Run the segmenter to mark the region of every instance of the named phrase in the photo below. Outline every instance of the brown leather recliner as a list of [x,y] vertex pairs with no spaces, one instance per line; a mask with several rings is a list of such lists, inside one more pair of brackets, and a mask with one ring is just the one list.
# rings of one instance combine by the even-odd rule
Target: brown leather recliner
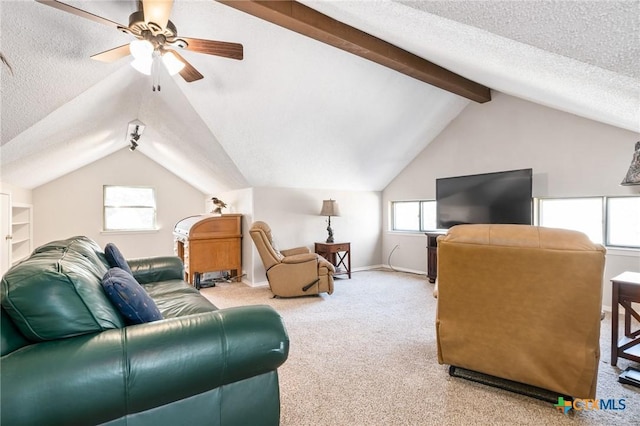
[[333,274],[336,268],[320,255],[313,253],[306,247],[301,247],[285,250],[276,250],[273,245],[273,240],[270,227],[263,221],[255,221],[249,232],[263,262],[270,288],[274,295],[282,297],[289,297],[313,295],[325,292],[329,294],[333,294]]
[[438,279],[436,324],[438,359],[441,364],[446,364],[533,386],[577,398],[595,398],[600,350],[599,344],[603,277],[605,250],[601,245],[592,243],[584,234],[574,231],[522,225],[460,225],[451,228],[446,235],[438,238]]

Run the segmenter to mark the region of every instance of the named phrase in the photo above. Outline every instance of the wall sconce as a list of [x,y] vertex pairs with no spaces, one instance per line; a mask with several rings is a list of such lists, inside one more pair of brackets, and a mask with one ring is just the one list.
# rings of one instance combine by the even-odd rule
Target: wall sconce
[[335,200],[330,199],[328,200],[323,200],[323,202],[320,214],[322,216],[328,216],[328,228],[327,226],[328,237],[326,241],[328,243],[334,243],[333,231],[331,227],[331,222],[330,220],[332,216],[340,216],[339,208]]
[[625,177],[621,183],[621,185],[640,185],[640,140],[635,145],[635,150],[630,167]]

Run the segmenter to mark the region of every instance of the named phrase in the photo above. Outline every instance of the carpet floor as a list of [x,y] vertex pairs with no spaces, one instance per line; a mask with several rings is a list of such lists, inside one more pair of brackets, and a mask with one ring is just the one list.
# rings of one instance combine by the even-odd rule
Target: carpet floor
[[260,304],[271,305],[283,317],[291,342],[289,358],[279,370],[281,401],[281,426],[412,425],[640,425],[640,388],[619,383],[616,376],[627,367],[639,365],[621,358],[616,368],[609,365],[610,343],[610,315],[602,321],[601,348],[597,396],[601,399],[625,400],[625,410],[570,411],[567,415],[561,413],[550,403],[448,375],[448,367],[437,363],[435,324],[436,301],[432,295],[433,286],[421,275],[387,271],[363,271],[352,274],[352,279],[336,279],[334,294],[290,299],[273,299],[268,287],[250,287],[240,283],[225,283],[200,291],[219,308]]

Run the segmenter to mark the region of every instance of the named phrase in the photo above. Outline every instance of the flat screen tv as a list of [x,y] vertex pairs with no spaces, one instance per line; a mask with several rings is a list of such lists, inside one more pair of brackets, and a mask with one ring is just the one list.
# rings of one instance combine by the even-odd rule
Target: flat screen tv
[[437,228],[446,229],[459,224],[532,224],[532,169],[516,170],[436,179],[436,190]]

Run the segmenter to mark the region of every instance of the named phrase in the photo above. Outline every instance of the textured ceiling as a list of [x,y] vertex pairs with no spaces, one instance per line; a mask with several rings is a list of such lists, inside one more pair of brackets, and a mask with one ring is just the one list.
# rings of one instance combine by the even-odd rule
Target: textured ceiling
[[[31,189],[127,146],[125,139],[128,121],[139,119],[147,125],[135,155],[146,155],[206,193],[251,186],[273,186],[365,190],[381,190],[468,104],[466,100],[411,78],[212,1],[176,0],[171,17],[180,35],[243,43],[245,60],[237,61],[189,52],[183,54],[206,78],[189,85],[179,78],[161,74],[162,92],[152,92],[150,79],[130,68],[128,58],[109,64],[89,60],[90,55],[127,43],[132,38],[111,28],[31,1],[0,1],[0,49],[13,66],[13,75],[2,69],[2,146],[0,153],[2,181]],[[489,2],[301,1],[308,6],[496,90],[627,129],[640,131],[640,84],[638,75],[640,36],[640,2],[553,2],[547,1]],[[68,1],[72,5],[119,23],[127,23],[137,1]]]
[[409,7],[481,29],[500,36],[630,77],[640,78],[640,7],[638,1],[568,1],[548,0],[526,1],[432,1],[398,1]]

